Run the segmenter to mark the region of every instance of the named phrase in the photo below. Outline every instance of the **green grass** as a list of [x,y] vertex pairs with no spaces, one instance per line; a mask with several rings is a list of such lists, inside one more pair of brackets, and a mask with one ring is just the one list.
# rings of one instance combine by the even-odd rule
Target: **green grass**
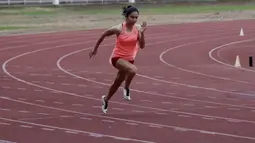
[[9,30],[14,30],[25,29],[29,27],[25,27],[11,26],[0,26],[0,31]]
[[200,6],[177,6],[177,7],[169,5],[164,6],[152,8],[142,8],[142,11],[145,13],[165,13],[169,14],[188,13],[202,13],[215,12],[230,11],[247,10],[255,10],[255,5],[214,5],[208,6],[210,5]]
[[0,15],[50,15],[54,14],[59,10],[52,8],[48,8],[32,7],[11,7],[9,8],[0,8]]
[[[34,16],[39,15],[51,15],[62,14],[62,15],[70,13],[85,14],[120,14],[122,9],[121,10],[122,5],[102,5],[98,6],[92,5],[94,6],[74,6],[52,7],[54,6],[48,7],[18,7],[0,8],[0,15],[30,15]],[[189,13],[195,13],[216,12],[228,11],[245,10],[255,10],[255,5],[250,3],[251,4],[240,4],[232,5],[228,4],[222,5],[208,5],[210,4],[204,5],[172,5],[168,4],[164,5],[139,5],[137,6],[142,14],[168,14]]]
[[[154,5],[156,6],[151,5],[147,5],[143,6],[144,5],[138,5],[139,11],[144,14],[175,14],[192,13],[196,13],[215,12],[227,11],[246,10],[255,10],[255,4],[239,5],[173,5],[168,4],[164,5]],[[70,7],[65,8],[60,8],[61,11],[64,10],[71,12],[76,12],[84,14],[120,14],[122,9],[120,5],[118,6],[110,6],[86,7],[74,7],[76,8]]]

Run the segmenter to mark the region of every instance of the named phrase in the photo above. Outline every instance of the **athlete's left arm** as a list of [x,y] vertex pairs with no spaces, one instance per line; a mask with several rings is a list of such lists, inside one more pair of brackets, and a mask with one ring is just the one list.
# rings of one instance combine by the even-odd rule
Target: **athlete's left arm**
[[145,43],[144,32],[139,32],[139,40],[138,38],[139,42],[139,45],[141,49],[144,49],[145,47]]
[[139,39],[139,45],[141,49],[144,49],[145,47],[145,42],[144,33],[147,28],[146,25],[147,27],[147,23],[146,22],[142,22],[144,23],[140,26],[139,27],[139,36],[138,41]]

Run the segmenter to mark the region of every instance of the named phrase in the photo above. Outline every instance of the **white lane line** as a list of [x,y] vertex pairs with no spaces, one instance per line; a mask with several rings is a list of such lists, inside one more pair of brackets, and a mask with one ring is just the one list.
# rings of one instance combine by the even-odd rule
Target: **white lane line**
[[125,124],[135,126],[137,126],[139,124],[133,123],[126,122]]
[[80,119],[85,120],[92,120],[92,118],[85,117],[81,117]]
[[54,131],[56,129],[46,128],[41,128],[42,130],[49,131]]
[[[5,73],[9,75],[11,77],[19,81],[24,82],[28,84],[32,85],[46,89],[53,90],[53,89],[48,88],[41,86],[33,84],[17,78],[10,74],[6,69],[6,64],[11,61],[15,59],[23,56],[29,54],[42,51],[51,49],[53,48],[47,48],[43,49],[37,50],[34,51],[25,53],[12,58],[6,61],[2,66],[3,69]],[[58,60],[57,64],[60,69],[65,72],[59,65],[59,62],[65,57],[71,54],[72,54],[86,50],[90,49],[91,48],[88,48],[80,50],[70,53],[69,54],[64,56]],[[222,103],[218,103],[214,102],[204,101],[193,99],[193,101],[204,102],[215,104],[224,104]],[[187,100],[192,100],[190,99],[179,97],[171,97],[173,98],[177,98]],[[143,91],[135,90],[134,91],[146,93],[151,94],[153,94],[148,92]],[[64,47],[65,46],[69,46],[67,45],[64,45],[55,47],[56,48]],[[185,85],[186,84],[177,83],[169,82],[175,84]],[[157,94],[154,95],[164,96],[166,95],[160,94],[157,93]],[[94,81],[89,80],[92,82],[95,82],[101,84],[102,84],[102,83]],[[207,88],[200,87],[196,87],[196,85],[195,88],[200,88],[205,89]],[[151,79],[151,77],[145,76],[146,78]],[[187,86],[188,87],[194,87],[194,86],[188,85]],[[230,106],[236,106],[238,105],[234,105],[228,104]],[[112,45],[110,44],[106,44],[103,46]],[[244,107],[242,108],[250,108],[248,107],[242,106]],[[79,44],[80,43],[75,43],[75,44]],[[73,74],[69,73],[67,74],[71,74],[71,75]],[[84,80],[88,80],[90,79],[86,79]],[[78,77],[77,74],[76,77]],[[73,45],[74,45],[74,44],[70,44]],[[142,76],[141,74],[140,76]],[[82,78],[81,76],[80,78]],[[156,80],[158,80],[157,78]],[[219,92],[221,92],[220,90]],[[62,92],[63,94],[63,91]],[[73,93],[72,94],[73,96]]]
[[[23,101],[21,101],[13,99],[7,98],[2,98],[4,99],[21,103],[27,104],[33,106],[45,108],[54,110],[63,111],[65,112],[78,114],[83,115],[90,116],[107,119],[114,120],[122,121],[124,122],[128,122],[137,123],[145,125],[153,125],[160,126],[168,128],[176,129],[182,128],[182,129],[191,131],[196,132],[202,133],[204,134],[211,133],[210,131],[202,130],[199,129],[185,128],[174,126],[159,124],[146,122],[135,120],[124,119],[122,118],[109,117],[101,115],[98,115],[86,113],[69,110],[53,107],[36,104]],[[255,140],[255,137],[244,136],[231,134],[224,133],[218,132],[214,132],[213,131],[214,135],[225,136],[234,138],[238,138],[251,140]],[[11,119],[1,118],[0,116],[0,119],[6,119],[8,121],[12,121]],[[239,120],[242,121],[249,122],[245,120],[244,120]],[[251,123],[255,123],[252,121],[248,121]],[[232,118],[227,118],[230,119]]]
[[136,84],[145,84],[142,82],[136,82]]
[[[183,132],[190,131],[190,130],[185,128],[179,127],[175,127],[174,130],[177,131]],[[200,133],[202,133],[201,131]]]
[[235,101],[239,101],[239,99],[231,98],[225,98],[226,100]]
[[23,91],[28,89],[24,88],[16,88],[19,90],[23,90]]
[[143,113],[145,111],[137,110],[132,110],[132,112]]
[[172,104],[172,102],[162,102],[162,104]]
[[60,92],[54,91],[50,91],[51,93],[56,94],[60,94]]
[[113,123],[116,121],[110,120],[102,120],[102,122]]
[[[207,90],[216,91],[214,92],[230,93],[242,95],[252,96],[254,95],[244,93],[240,93],[230,92],[222,90],[220,90],[209,88],[197,86],[185,84],[173,82],[171,82],[163,80],[156,79],[145,75],[139,75],[139,76],[150,79],[167,83],[172,84],[176,84],[189,87],[192,88],[197,88]],[[205,101],[194,99],[185,98],[181,97],[171,96],[167,96],[163,94],[149,92],[138,90],[132,89],[132,91],[140,92],[144,93],[157,95],[159,96],[175,98],[180,99],[199,102],[206,103],[208,103],[222,105],[235,106],[239,106],[240,108],[240,105],[237,105],[222,103],[207,101]],[[81,49],[83,50],[78,50],[65,55],[60,58],[57,62],[57,66],[64,72],[75,77],[79,77],[81,79],[102,85],[106,85],[108,86],[110,85],[102,82],[98,82],[94,80],[90,80],[90,79],[78,76],[66,71],[60,66],[60,62],[66,57],[71,55],[82,51],[86,50],[88,49]],[[242,106],[242,108],[250,108],[252,107]],[[254,109],[253,107],[252,109]]]
[[42,102],[42,103],[46,101],[42,100],[34,100],[37,102]]
[[19,100],[26,101],[28,99],[22,98],[16,98]]
[[[221,62],[223,61],[217,60],[213,55],[212,57],[213,52],[217,50],[218,49],[223,48],[230,45],[240,44],[241,43],[250,42],[255,40],[254,38],[250,39],[249,39],[237,41],[232,42],[218,46],[209,51],[208,56],[209,54],[210,59],[211,59],[216,62],[225,66],[235,68],[233,65],[227,63]],[[249,69],[241,67],[239,69],[245,70],[246,71],[255,72],[253,69]]]
[[20,127],[27,128],[34,128],[32,126],[24,125],[20,125]]
[[193,104],[182,104],[185,106],[196,106]]
[[29,111],[20,110],[20,111],[17,112],[25,113],[29,113]]
[[141,100],[139,101],[146,102],[153,102],[150,100]]
[[101,89],[105,87],[100,86],[92,86],[95,88],[100,88]]
[[59,104],[65,104],[62,102],[54,102],[52,103]]
[[101,106],[91,106],[94,108],[101,108]]
[[169,115],[167,113],[155,112],[155,114],[162,115]]
[[231,119],[233,120],[230,119],[226,121],[230,122],[237,123],[243,122],[239,120],[235,120]]
[[164,79],[164,77],[162,76],[153,76],[156,78],[160,78]]
[[80,84],[77,86],[83,87],[87,87],[87,85]]
[[[31,127],[34,126],[42,127],[46,128],[50,128],[60,130],[67,132],[68,131],[69,133],[72,132],[80,133],[85,134],[89,134],[87,135],[93,134],[97,134],[103,136],[101,137],[105,137],[117,139],[119,137],[117,136],[109,135],[105,134],[101,134],[85,131],[72,129],[60,127],[48,125],[35,123],[31,122],[22,121],[16,120],[5,118],[0,117],[1,120],[5,120],[7,121],[19,123],[30,125]],[[124,139],[134,142],[149,143],[156,143],[154,142],[143,140],[134,139],[128,138],[124,138]]]
[[215,120],[215,118],[207,117],[202,117],[202,119],[209,120]]
[[59,117],[64,118],[68,118],[72,116],[62,115]]
[[[0,125],[6,125],[7,126],[12,124],[8,123],[0,122]],[[1,139],[0,142],[1,143]]]
[[205,106],[205,108],[217,108],[219,107],[211,106]]
[[40,115],[45,115],[46,116],[51,114],[48,113],[36,113]]
[[12,109],[0,108],[0,110],[5,111],[10,111]]
[[65,133],[74,134],[78,134],[78,132],[72,131],[65,131]]
[[123,111],[125,109],[119,108],[112,108],[112,110]]
[[190,118],[192,116],[184,115],[177,115],[180,117]]
[[168,92],[164,94],[172,95],[175,95],[177,93],[170,92]]
[[152,125],[148,125],[149,127],[156,128],[162,128],[162,126]]
[[241,110],[238,108],[228,108],[228,110]]
[[71,104],[74,106],[80,106],[81,107],[85,105],[81,104]]
[[[178,67],[167,62],[163,59],[163,55],[170,51],[171,50],[177,49],[182,47],[190,45],[204,42],[213,41],[219,39],[228,38],[232,38],[230,37],[222,37],[220,38],[219,38],[208,40],[192,42],[181,45],[179,45],[175,47],[170,48],[161,53],[159,57],[161,62],[171,67],[173,67],[180,70],[191,73],[201,75],[208,77],[224,80],[227,80],[241,83],[245,83],[245,81],[236,80],[227,78],[226,77],[222,77],[206,74],[185,69]],[[212,52],[215,50],[219,48],[222,48],[220,47],[222,46],[218,47],[214,49],[209,52],[209,56],[212,60],[216,60],[215,61],[223,64],[223,63],[214,58],[213,59]],[[204,87],[203,87],[199,87],[198,88],[202,88],[215,91],[220,92],[224,92],[224,91],[211,88],[212,89]],[[197,88],[197,87],[198,86],[192,86],[196,88]],[[230,91],[229,92],[233,93],[235,92]],[[237,94],[242,94],[240,93],[236,93]],[[234,43],[236,42],[232,42],[230,43]],[[226,92],[228,92],[228,91],[227,91],[225,90],[225,92]],[[231,65],[230,65],[230,66],[234,67]]]
[[95,95],[87,94],[85,95],[88,97],[93,97]]

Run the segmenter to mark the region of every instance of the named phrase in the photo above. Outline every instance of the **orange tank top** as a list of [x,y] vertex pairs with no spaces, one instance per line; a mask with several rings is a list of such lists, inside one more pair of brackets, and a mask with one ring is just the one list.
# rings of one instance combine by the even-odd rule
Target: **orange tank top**
[[126,24],[125,21],[122,25],[122,29],[116,40],[116,44],[114,49],[113,50],[111,57],[120,57],[126,60],[131,61],[135,59],[137,53],[139,48],[138,45],[138,35],[139,33],[137,28],[134,24],[132,31],[128,32],[126,30]]

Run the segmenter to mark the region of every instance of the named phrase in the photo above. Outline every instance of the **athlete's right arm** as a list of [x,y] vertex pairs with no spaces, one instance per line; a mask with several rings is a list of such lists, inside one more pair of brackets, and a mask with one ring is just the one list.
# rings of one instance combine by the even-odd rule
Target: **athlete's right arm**
[[98,40],[95,46],[91,52],[90,54],[90,58],[95,55],[96,55],[97,51],[97,50],[102,42],[105,38],[106,37],[114,35],[119,33],[119,30],[117,26],[114,26],[104,31]]

